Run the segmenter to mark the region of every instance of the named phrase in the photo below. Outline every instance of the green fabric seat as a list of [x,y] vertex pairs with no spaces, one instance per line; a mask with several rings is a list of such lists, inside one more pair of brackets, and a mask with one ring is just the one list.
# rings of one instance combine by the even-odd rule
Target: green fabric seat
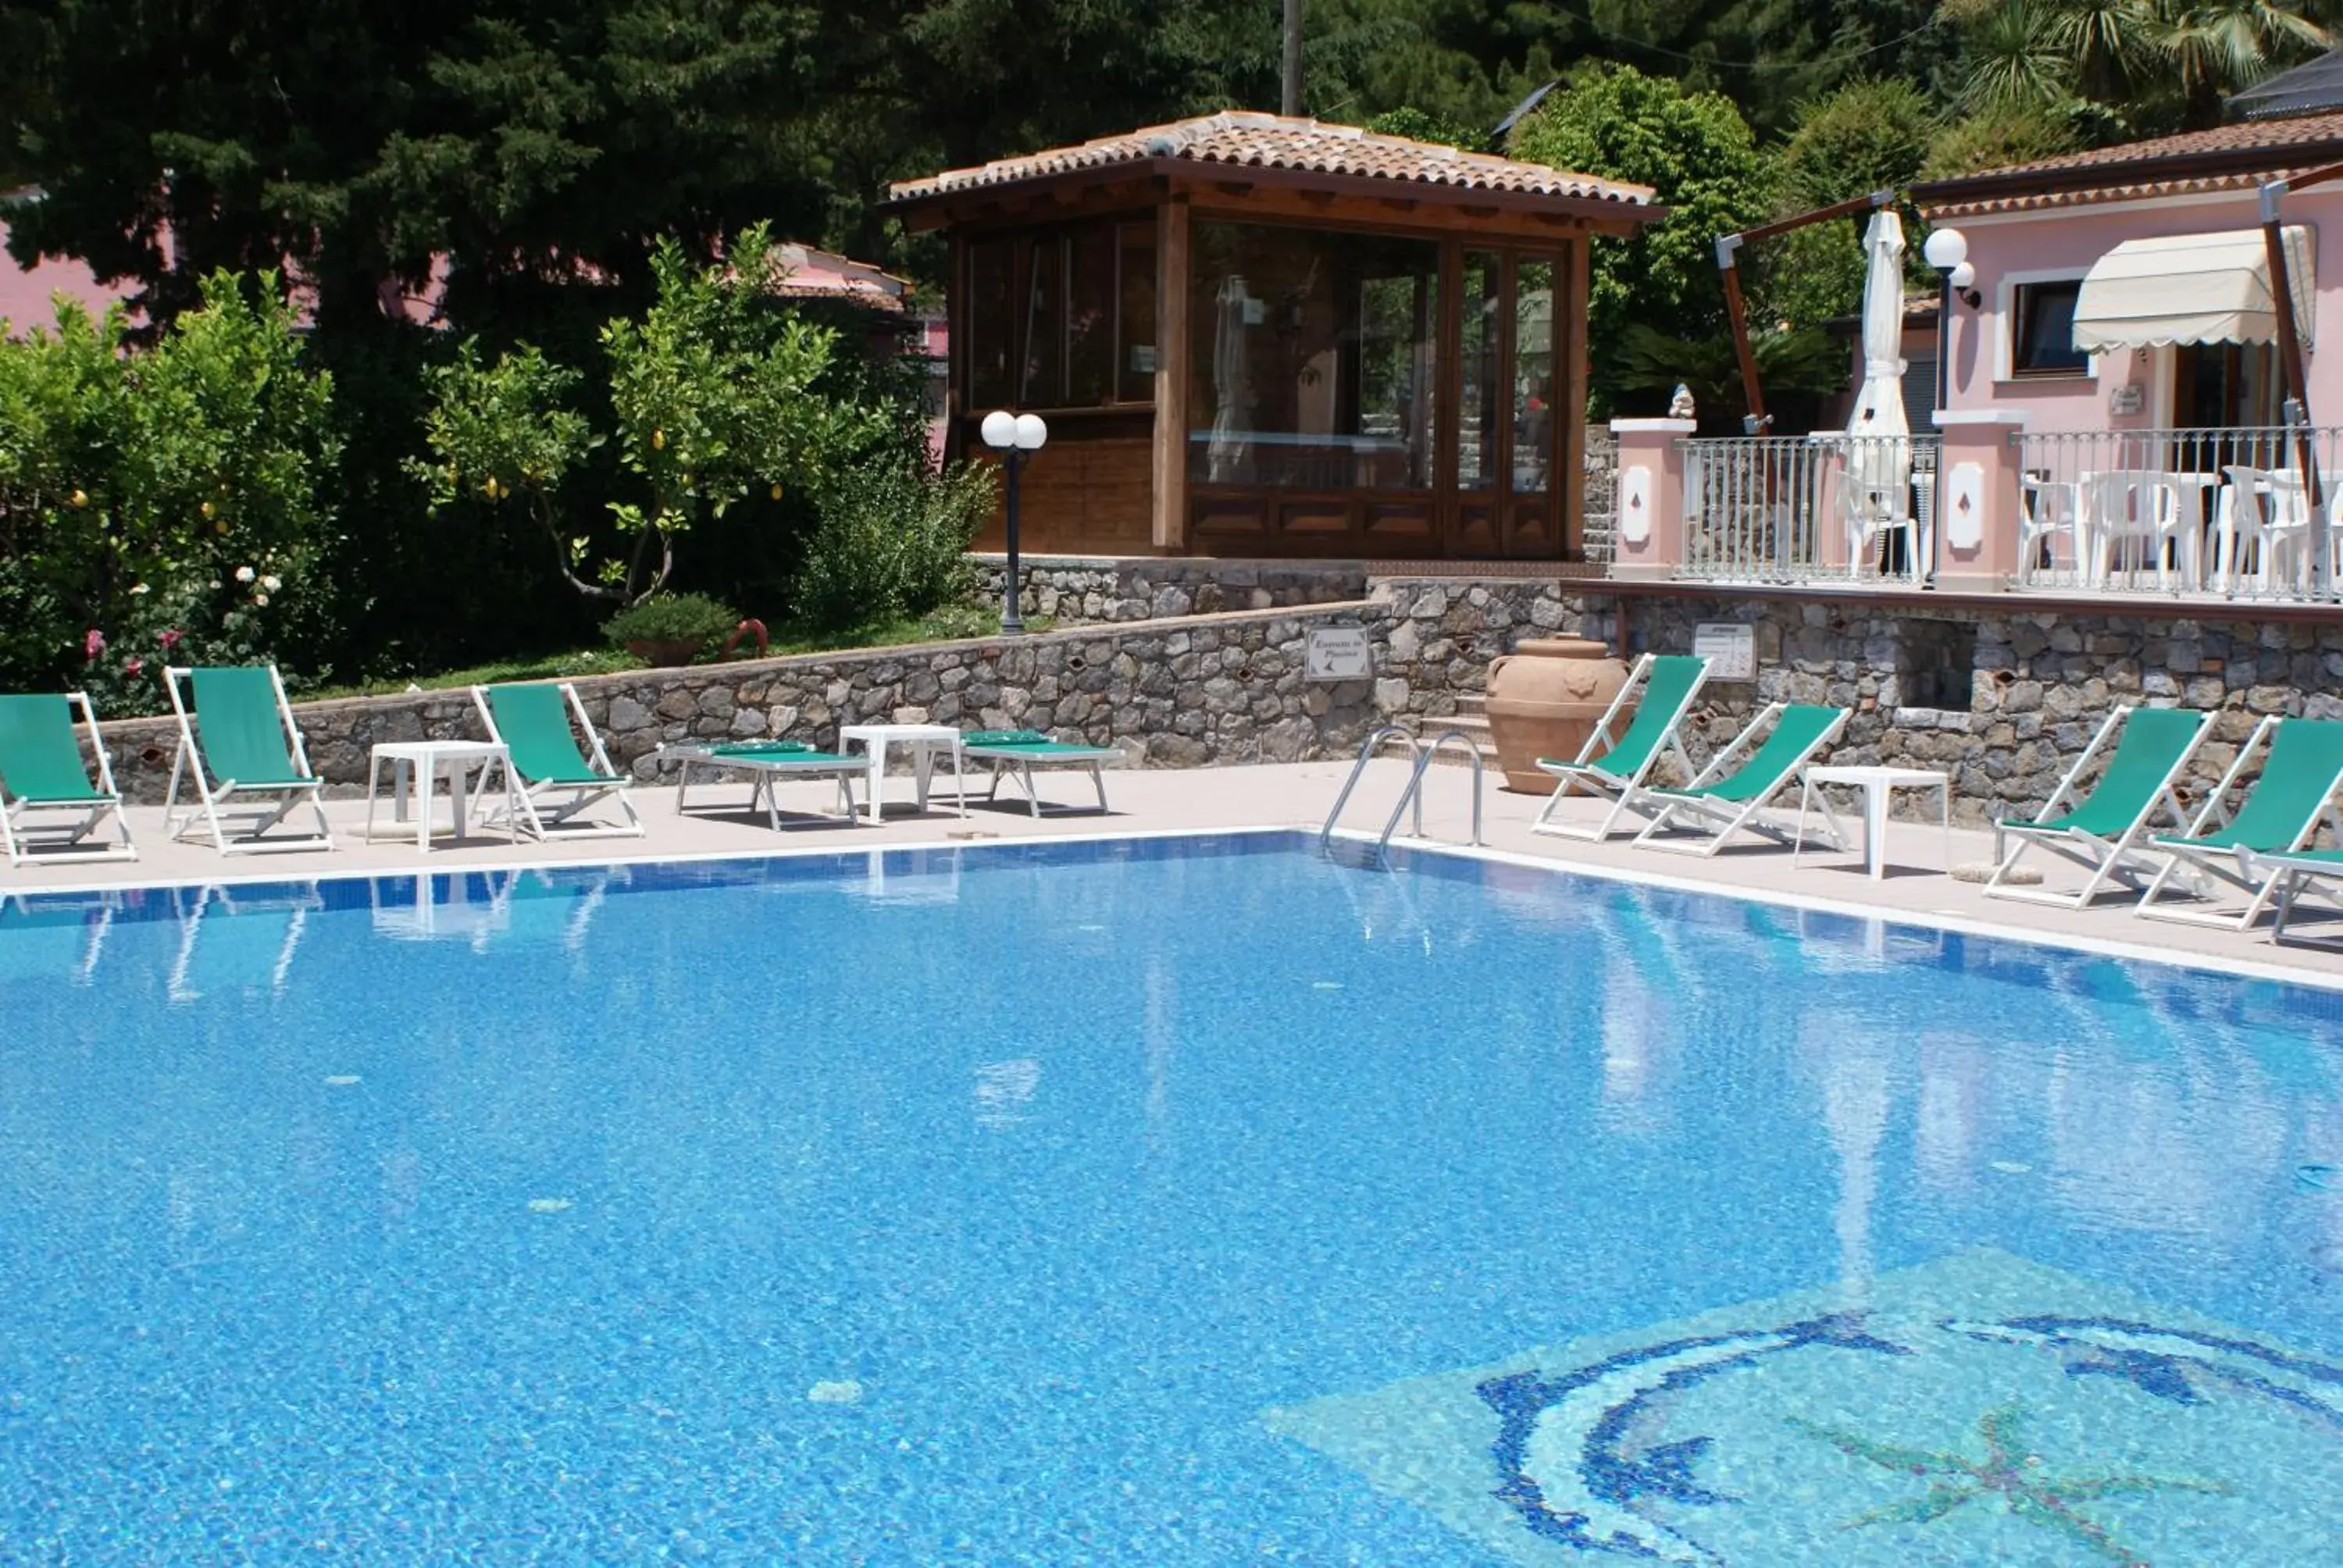
[[97,804],[114,798],[92,783],[83,759],[68,699],[61,694],[0,695],[0,791],[26,803],[44,805]]
[[1536,765],[1550,771],[1585,768],[1623,781],[1637,777],[1673,732],[1691,698],[1705,678],[1706,659],[1687,656],[1661,656],[1653,658],[1633,719],[1616,741],[1601,755],[1581,762],[1538,759]]
[[2204,726],[2204,714],[2187,709],[2136,709],[2125,722],[2107,767],[2088,798],[2066,814],[2046,819],[2004,819],[2001,826],[2061,833],[2078,832],[2104,839],[2121,838],[2153,805],[2176,765],[2195,748]]
[[720,743],[708,748],[711,755],[725,757],[780,757],[814,753],[814,748],[805,742],[789,739],[769,739],[764,740]]
[[1845,710],[1820,705],[1791,705],[1783,709],[1771,733],[1732,774],[1709,783],[1676,788],[1657,788],[1654,793],[1689,799],[1710,799],[1741,805],[1775,793],[1813,749],[1845,720]]
[[970,731],[963,736],[963,748],[970,752],[1011,754],[1037,759],[1085,759],[1119,754],[1116,749],[1058,742],[1041,732],[1027,729]]
[[242,789],[310,788],[320,782],[296,765],[290,751],[271,668],[265,666],[196,668],[191,673],[196,740],[205,762],[215,778]]
[[[136,852],[120,814],[120,801],[87,695],[78,693],[0,695],[0,846],[13,865],[45,860],[136,859]],[[97,773],[93,780],[75,728],[75,708],[78,704]],[[110,817],[117,823],[115,839],[97,838],[96,829]]]
[[[291,709],[273,666],[166,668],[166,687],[179,729],[179,743],[166,801],[166,820],[176,839],[203,826],[223,853],[332,848],[332,837],[321,803],[322,780],[308,769]],[[307,805],[315,820],[314,831],[272,834],[297,807]],[[244,830],[232,835],[223,815],[245,808],[262,813]],[[182,816],[176,815],[182,779],[191,783],[196,802]],[[246,797],[268,798],[274,804],[264,809]]]
[[2331,800],[2338,778],[2343,778],[2343,721],[2289,719],[2278,723],[2260,777],[2242,807],[2226,825],[2199,835],[2157,835],[2152,842],[2164,847],[2233,851],[2240,849],[2265,853],[2285,852],[2302,841]]
[[508,749],[516,773],[528,785],[580,786],[620,783],[620,776],[594,768],[580,749],[571,725],[563,689],[556,684],[491,685],[482,689],[498,737]]
[[[2291,875],[2270,859],[2298,859],[2321,826],[2336,823],[2335,797],[2343,781],[2343,721],[2271,718],[2259,724],[2187,834],[2157,834],[2151,845],[2171,857],[2140,900],[2137,913],[2246,930],[2258,921]],[[2203,878],[2228,883],[2247,899],[2241,914],[2218,913],[2201,891]],[[2235,813],[2219,821],[2232,790],[2258,749],[2262,753],[2261,773]],[[2177,906],[2161,902],[2184,868],[2200,880],[2197,898]]]

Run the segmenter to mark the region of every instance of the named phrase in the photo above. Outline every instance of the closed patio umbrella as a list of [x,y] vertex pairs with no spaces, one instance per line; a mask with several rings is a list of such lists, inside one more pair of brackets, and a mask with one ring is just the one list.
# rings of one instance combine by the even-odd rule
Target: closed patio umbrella
[[1242,469],[1251,447],[1252,397],[1246,334],[1250,299],[1245,278],[1231,275],[1217,293],[1212,375],[1215,409],[1208,451],[1208,473],[1212,482],[1238,482],[1246,477]]
[[1861,322],[1865,370],[1847,429],[1851,442],[1845,507],[1863,524],[1860,538],[1905,521],[1912,457],[1901,386],[1906,363],[1901,358],[1904,284],[1902,267],[1905,241],[1900,217],[1891,209],[1881,208],[1872,215],[1865,239],[1867,266]]

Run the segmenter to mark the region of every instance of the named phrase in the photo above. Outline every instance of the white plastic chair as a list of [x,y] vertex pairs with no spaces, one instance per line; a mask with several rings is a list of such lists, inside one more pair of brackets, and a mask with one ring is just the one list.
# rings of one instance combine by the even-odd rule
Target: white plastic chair
[[1905,538],[1907,575],[1917,576],[1924,569],[1920,548],[1923,542],[1910,504],[1912,460],[1910,444],[1906,438],[1888,437],[1849,439],[1846,444],[1845,467],[1838,489],[1840,517],[1846,533],[1849,578],[1862,577],[1865,567],[1877,559],[1877,541],[1885,535],[1900,533]]
[[2310,518],[2308,499],[2298,470],[2268,470],[2232,465],[2224,469],[2229,479],[2217,501],[2214,543],[2214,582],[2222,592],[2233,591],[2240,583],[2244,560],[2250,546],[2254,565],[2252,577],[2254,588],[2266,592],[2279,577],[2281,561],[2291,563],[2296,577],[2306,563]]
[[[2116,560],[2126,546],[2142,547],[2151,554],[2159,588],[2171,588],[2176,573],[2182,588],[2194,588],[2201,583],[2199,530],[2194,520],[2201,506],[2184,504],[2181,481],[2171,474],[2150,470],[2114,470],[2097,475],[2093,508],[2091,580],[2093,587],[2105,586],[2114,570]],[[2136,563],[2123,568],[2127,574],[2140,569]],[[2174,564],[2167,566],[2167,545]]]
[[2082,562],[2088,488],[2081,483],[2028,476],[2024,478],[2020,526],[2018,579],[2024,585],[2046,566],[2054,572],[2059,566],[2058,540],[2065,540],[2066,568],[2071,573],[2078,569]]

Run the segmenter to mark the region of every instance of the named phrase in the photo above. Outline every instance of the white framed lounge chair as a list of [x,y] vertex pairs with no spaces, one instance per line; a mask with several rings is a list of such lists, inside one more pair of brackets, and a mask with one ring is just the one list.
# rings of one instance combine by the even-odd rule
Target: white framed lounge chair
[[[2343,785],[2343,721],[2271,718],[2258,725],[2185,835],[2158,835],[2150,846],[2169,858],[2135,906],[2135,914],[2244,930],[2257,923],[2278,893],[2280,878],[2272,859],[2306,850],[2320,829],[2343,826],[2337,813],[2336,793]],[[2234,809],[2229,799],[2258,752],[2262,754],[2260,776]],[[2233,912],[2214,903],[2218,884],[2227,884],[2245,896],[2243,910]],[[2164,902],[2175,892],[2196,894],[2192,903]]]
[[[551,838],[639,837],[646,830],[628,797],[629,779],[615,770],[573,685],[565,682],[475,686],[471,691],[490,740],[507,746],[510,766],[522,787],[518,802],[519,827],[542,841]],[[619,820],[587,814],[607,800],[617,805]]]
[[[1646,655],[1640,659],[1576,757],[1568,760],[1537,758],[1536,766],[1560,781],[1532,825],[1534,831],[1595,840],[1608,838],[1621,815],[1631,812],[1648,817],[1661,808],[1649,799],[1645,781],[1664,757],[1673,756],[1687,780],[1697,774],[1681,742],[1680,727],[1706,678],[1709,661],[1697,657]],[[1593,829],[1551,822],[1554,808],[1575,789],[1613,797],[1613,806]],[[1634,704],[1632,721],[1624,719],[1630,701]]]
[[[1117,748],[1061,743],[1037,730],[979,730],[963,736],[963,756],[990,765],[990,780],[986,800],[994,801],[1004,776],[1016,779],[1027,799],[1031,817],[1042,816],[1042,806],[1031,777],[1035,767],[1086,769],[1097,795],[1097,812],[1106,814],[1110,810],[1101,771],[1103,762],[1121,759],[1122,754]],[[1085,809],[1066,806],[1061,809],[1072,811]]]
[[2297,917],[2298,901],[2307,895],[2317,898],[2333,912],[2343,915],[2343,849],[2309,849],[2260,856],[2248,851],[2246,856],[2247,874],[2266,879],[2273,889],[2271,940],[2279,944],[2315,948],[2332,952],[2343,952],[2343,939],[2289,936],[2288,928]]
[[[166,803],[166,829],[175,840],[203,826],[223,854],[282,849],[332,849],[333,840],[321,803],[322,781],[311,770],[280,675],[273,665],[166,668],[165,688],[177,723],[179,739]],[[307,804],[315,817],[315,831],[269,836],[297,808]],[[234,834],[225,818],[242,809],[256,809],[259,815]],[[176,813],[182,778],[188,780],[196,799],[183,815]]]
[[[120,799],[90,700],[84,691],[0,696],[0,843],[11,864],[136,859],[137,853],[122,814]],[[95,782],[83,760],[75,709],[96,766]],[[92,837],[111,818],[115,826],[113,838]]]
[[[2177,793],[2177,781],[2207,737],[2214,716],[2210,711],[2123,706],[2113,711],[2033,819],[1996,822],[1995,870],[1982,890],[1989,896],[2085,909],[2109,890],[2139,894],[2166,862],[2147,842],[2159,829],[2185,832],[2189,822]],[[2039,848],[2082,866],[2091,874],[2079,890],[2020,887],[2007,879],[2028,850]],[[2106,765],[2086,794],[2082,783],[2103,756]]]
[[[1766,707],[1684,787],[1650,789],[1645,794],[1661,808],[1634,842],[1643,846],[1712,857],[1739,832],[1750,832],[1785,845],[1796,839],[1798,828],[1770,819],[1767,813],[1774,799],[1796,780],[1801,769],[1842,734],[1850,714],[1845,709],[1818,705],[1794,705],[1776,702]],[[1671,839],[1660,835],[1683,828],[1696,829],[1690,837]]]

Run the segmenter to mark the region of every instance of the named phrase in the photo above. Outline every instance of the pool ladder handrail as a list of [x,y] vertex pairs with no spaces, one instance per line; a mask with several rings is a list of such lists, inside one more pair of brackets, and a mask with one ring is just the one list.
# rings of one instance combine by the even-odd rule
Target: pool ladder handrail
[[[1332,836],[1342,813],[1368,763],[1389,739],[1396,738],[1405,744],[1412,760],[1415,759],[1418,749],[1414,735],[1404,727],[1397,724],[1385,724],[1375,729],[1363,741],[1354,765],[1322,826],[1320,839],[1321,853],[1330,852]],[[1403,795],[1401,804],[1403,809],[1405,799]]]
[[1460,729],[1448,729],[1425,745],[1402,725],[1389,724],[1380,727],[1363,742],[1356,761],[1320,833],[1322,852],[1330,852],[1332,833],[1366,766],[1387,739],[1395,736],[1407,744],[1413,764],[1407,782],[1375,843],[1377,860],[1386,859],[1389,843],[1403,816],[1413,809],[1412,833],[1414,838],[1423,838],[1422,795],[1425,775],[1440,750],[1453,741],[1464,747],[1473,772],[1471,846],[1483,847],[1483,809],[1484,759],[1478,743]]

